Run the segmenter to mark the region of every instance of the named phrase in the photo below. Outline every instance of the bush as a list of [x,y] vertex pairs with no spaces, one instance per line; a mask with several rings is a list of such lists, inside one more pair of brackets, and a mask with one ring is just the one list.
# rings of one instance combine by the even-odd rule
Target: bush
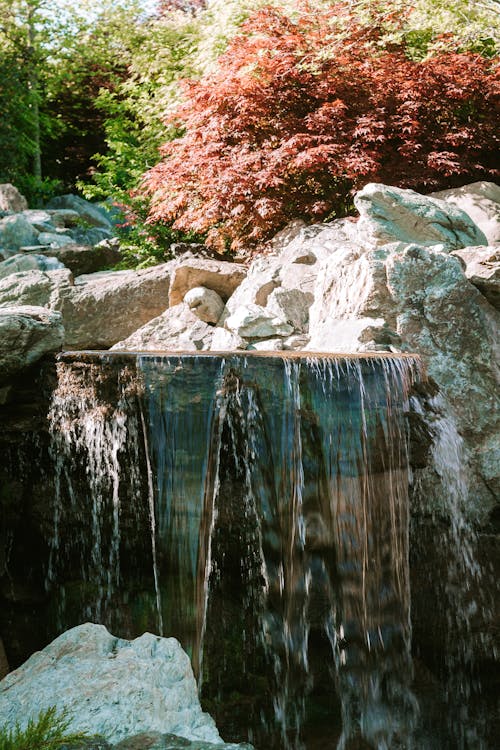
[[70,720],[65,712],[58,715],[55,707],[51,707],[45,711],[41,713],[36,721],[30,720],[26,728],[22,731],[18,725],[13,729],[0,728],[0,750],[55,750],[65,744],[81,742],[89,737],[83,733],[68,733]]
[[323,220],[346,215],[352,208],[352,194],[371,180],[424,191],[436,190],[496,176],[498,84],[496,61],[475,54],[446,52],[420,62],[406,58],[402,43],[388,51],[378,46],[382,33],[376,26],[364,27],[351,16],[347,4],[339,3],[322,9],[303,7],[293,20],[277,9],[266,8],[253,15],[219,61],[218,69],[201,80],[186,83],[186,101],[167,122],[168,128],[177,127],[182,136],[162,146],[162,161],[146,173],[140,192],[151,199],[150,224],[170,223],[177,231],[207,233],[207,243],[222,250],[261,243],[292,219]]

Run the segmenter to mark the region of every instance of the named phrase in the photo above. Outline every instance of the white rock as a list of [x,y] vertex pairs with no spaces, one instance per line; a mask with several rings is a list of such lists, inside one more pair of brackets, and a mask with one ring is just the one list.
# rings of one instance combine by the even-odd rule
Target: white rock
[[490,247],[474,247],[456,251],[452,254],[464,260],[465,265],[465,274],[468,279],[496,309],[500,309],[500,245]]
[[195,287],[189,290],[184,297],[184,301],[198,318],[203,321],[209,323],[216,324],[219,320],[224,310],[224,303],[218,292],[199,286],[201,287]]
[[287,336],[293,333],[293,328],[282,319],[278,318],[261,306],[251,304],[249,305],[240,307],[229,317],[225,320],[225,327],[229,330],[244,338],[269,338],[279,336]]
[[245,350],[248,346],[244,339],[226,329],[221,327],[218,327],[214,329],[210,347],[210,351],[226,351]]
[[342,353],[352,353],[374,350],[373,339],[373,330],[384,328],[384,319],[378,318],[360,317],[362,318],[333,319],[324,324],[318,332],[313,332],[310,340],[306,347],[307,350],[317,352]]
[[182,303],[171,308],[167,309],[164,313],[153,319],[137,330],[126,339],[115,344],[111,349],[153,351],[194,351],[210,349],[214,328],[201,320],[191,311],[186,303]]
[[494,183],[484,181],[480,181],[462,187],[431,193],[429,197],[434,197],[456,206],[469,215],[474,222],[486,236],[489,245],[500,242],[500,187]]
[[64,338],[64,330],[60,314],[42,307],[30,306],[13,306],[0,308],[0,381],[15,374],[33,364],[44,355],[61,349]]
[[283,343],[283,339],[279,338],[271,338],[260,341],[256,341],[248,345],[248,350],[267,351],[282,351],[284,348]]
[[485,236],[468,215],[458,207],[439,199],[421,195],[411,190],[406,190],[375,183],[370,183],[355,195],[354,203],[361,216],[357,225],[358,236],[361,243],[370,246],[378,246],[397,241],[428,246],[442,243],[450,251],[469,246],[486,245],[487,241]]
[[211,717],[202,712],[189,659],[176,639],[160,637],[147,633],[132,641],[116,638],[102,625],[87,623],[65,632],[42,651],[34,654],[19,668],[5,677],[0,684],[0,726],[14,727],[17,721],[23,729],[30,719],[52,706],[69,712],[71,730],[103,735],[108,741],[115,743],[126,737],[146,731],[170,733],[192,740],[219,742],[220,736]]
[[26,198],[19,192],[17,188],[10,183],[5,183],[0,185],[0,211],[10,211],[14,213],[22,212],[28,208],[28,204]]

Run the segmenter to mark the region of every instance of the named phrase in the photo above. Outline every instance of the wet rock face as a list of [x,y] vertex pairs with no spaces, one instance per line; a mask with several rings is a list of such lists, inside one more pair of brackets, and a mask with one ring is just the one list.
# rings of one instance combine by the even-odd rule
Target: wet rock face
[[8,726],[26,726],[28,721],[54,704],[58,710],[68,709],[71,719],[69,730],[103,735],[112,743],[142,731],[170,732],[194,740],[220,742],[220,737],[212,719],[201,711],[189,658],[174,638],[163,638],[147,633],[131,642],[112,636],[104,626],[86,623],[64,633],[42,651],[34,654],[24,665],[8,675],[2,682],[0,694],[0,724]]

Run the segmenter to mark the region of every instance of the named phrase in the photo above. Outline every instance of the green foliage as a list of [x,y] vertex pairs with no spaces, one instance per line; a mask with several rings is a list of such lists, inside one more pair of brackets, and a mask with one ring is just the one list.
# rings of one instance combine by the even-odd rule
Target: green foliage
[[45,711],[41,712],[37,720],[30,719],[26,728],[22,730],[19,725],[12,729],[0,728],[0,750],[56,750],[66,743],[75,743],[87,739],[89,735],[82,733],[76,733],[68,732],[70,721],[66,712],[57,714],[55,707],[51,707]]

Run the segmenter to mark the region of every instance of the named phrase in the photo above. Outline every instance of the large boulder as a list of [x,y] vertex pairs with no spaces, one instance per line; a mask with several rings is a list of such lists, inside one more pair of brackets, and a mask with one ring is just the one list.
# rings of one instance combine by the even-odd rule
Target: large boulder
[[22,214],[15,214],[11,216],[7,216],[0,220],[0,255],[7,257],[18,252],[21,247],[37,245],[39,232],[32,226]]
[[0,382],[23,370],[33,364],[46,354],[60,350],[64,340],[64,330],[60,314],[42,307],[28,306],[13,306],[0,308]]
[[214,328],[198,318],[185,301],[168,309],[157,317],[151,320],[127,338],[115,344],[112,349],[140,351],[194,351],[210,349]]
[[5,183],[0,185],[0,211],[19,213],[29,208],[26,198],[19,192],[17,188],[10,183]]
[[168,264],[162,264],[148,269],[97,273],[76,277],[74,287],[61,287],[56,297],[52,299],[51,306],[62,313],[66,330],[65,348],[80,349],[92,348],[105,349],[130,336],[133,332],[164,311],[168,305],[168,295],[170,279],[170,268]]
[[34,270],[21,271],[9,274],[0,280],[0,308],[15,305],[27,305],[54,308],[56,301],[56,292],[63,288],[68,291],[73,287],[73,278],[71,273],[68,269],[50,271]]
[[186,293],[184,300],[189,307],[199,319],[207,323],[216,324],[221,317],[224,310],[224,303],[221,297],[213,290],[202,287],[195,287]]
[[80,216],[81,222],[94,227],[98,227],[112,231],[112,224],[106,214],[106,210],[74,194],[66,194],[66,195],[54,197],[46,204],[46,209],[65,210],[70,210],[75,212]]
[[493,246],[491,247],[474,247],[456,251],[452,254],[460,258],[465,264],[465,274],[468,279],[498,311],[500,308],[500,246]]
[[457,188],[431,193],[429,197],[437,198],[458,207],[468,215],[486,236],[489,245],[500,242],[500,186],[490,182],[480,181]]
[[376,183],[369,183],[355,195],[354,203],[360,215],[357,228],[360,242],[369,246],[378,246],[397,241],[428,246],[440,244],[450,251],[470,246],[489,244],[484,234],[467,214],[456,206],[439,199],[421,195],[411,190],[407,190]]
[[117,742],[141,732],[171,733],[192,740],[220,743],[220,737],[211,716],[202,712],[189,659],[175,638],[163,638],[147,633],[132,641],[121,639],[110,634],[103,625],[87,623],[65,632],[43,650],[34,654],[19,668],[5,677],[0,684],[0,726],[14,727],[17,722],[24,729],[30,719],[52,706],[69,712],[70,730],[102,735],[110,742]]
[[187,292],[196,287],[203,287],[216,291],[225,302],[246,277],[246,267],[240,264],[204,258],[182,258],[174,265],[169,297],[169,307],[175,306],[183,301]]

